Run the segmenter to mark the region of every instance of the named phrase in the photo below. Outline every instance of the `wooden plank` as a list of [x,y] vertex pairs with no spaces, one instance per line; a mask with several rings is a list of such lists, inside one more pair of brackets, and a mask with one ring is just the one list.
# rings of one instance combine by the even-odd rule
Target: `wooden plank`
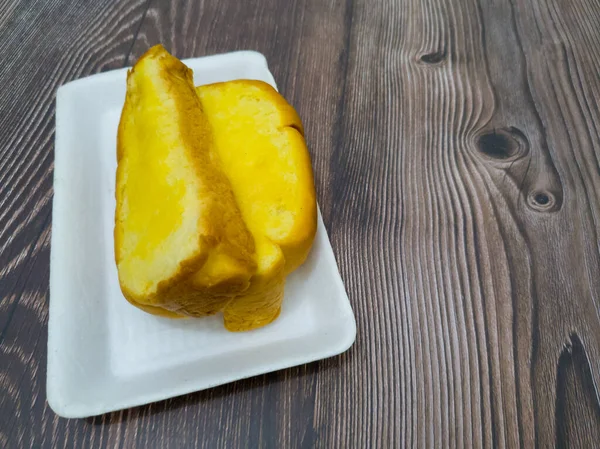
[[[353,385],[358,447],[385,447],[395,440],[402,447],[504,447],[563,444],[555,424],[571,429],[567,440],[592,448],[598,428],[598,295],[600,291],[597,221],[598,169],[597,144],[575,145],[576,139],[597,139],[598,110],[589,105],[589,96],[570,90],[568,64],[576,65],[585,78],[581,88],[595,92],[599,85],[593,45],[585,49],[568,43],[569,30],[578,29],[577,43],[597,39],[592,17],[584,29],[574,19],[577,9],[598,13],[598,3],[577,2],[552,4],[553,18],[544,17],[546,8],[528,9],[529,2],[378,2],[354,6],[351,54],[344,108],[343,154],[333,161],[333,185],[339,185],[331,227],[342,239],[342,264],[357,310],[368,365],[367,374]],[[557,399],[557,382],[575,381],[560,393],[573,389],[588,397],[588,401],[568,401],[573,409],[565,410]],[[578,376],[562,372],[561,354],[577,366]],[[553,31],[557,22],[569,20],[565,8],[574,15],[570,24],[562,26],[563,37]],[[567,52],[569,61],[555,55],[540,40]],[[562,106],[553,84],[566,89]]]
[[2,57],[0,68],[0,211],[0,447],[90,447],[100,440],[119,439],[111,429],[89,427],[81,422],[58,419],[47,406],[45,393],[48,285],[52,187],[55,96],[57,87],[68,81],[94,73],[121,67],[125,64],[134,36],[146,7],[146,0],[127,1],[49,2],[40,1],[26,2],[10,1],[0,7],[0,53]]
[[524,221],[528,236],[535,245],[531,258],[534,285],[531,361],[532,406],[537,440],[541,447],[555,444],[559,447],[595,447],[600,435],[600,411],[598,393],[600,377],[600,324],[598,314],[600,307],[600,113],[598,106],[600,87],[598,46],[600,35],[597,25],[600,14],[600,6],[597,1],[558,2],[553,0],[546,4],[521,1],[514,4],[515,22],[522,37],[523,53],[527,63],[526,71],[532,93],[548,143],[548,159],[554,162],[556,169],[553,179],[544,171],[529,171],[533,192],[541,190],[540,183],[551,184],[550,192],[562,190],[562,208],[552,207],[553,213],[527,216]]
[[[358,321],[357,344],[343,356],[126,411],[78,421],[57,420],[44,404],[46,298],[52,134],[52,93],[61,80],[124,64],[145,5],[139,4],[66,9],[60,1],[44,11],[14,3],[0,9],[0,41],[1,54],[16,55],[0,68],[1,84],[17,86],[0,92],[0,299],[1,362],[0,445],[43,447],[517,447],[594,447],[600,438],[600,322],[599,315],[600,277],[600,38],[598,1],[384,0],[197,2],[191,0],[174,3],[155,0],[149,8],[132,47],[132,60],[159,41],[180,58],[240,49],[255,49],[265,54],[281,90],[302,116],[314,164],[319,201]],[[36,19],[55,24],[42,48],[33,29]],[[35,51],[54,72],[45,76],[24,49]],[[52,50],[70,44],[71,54]]]

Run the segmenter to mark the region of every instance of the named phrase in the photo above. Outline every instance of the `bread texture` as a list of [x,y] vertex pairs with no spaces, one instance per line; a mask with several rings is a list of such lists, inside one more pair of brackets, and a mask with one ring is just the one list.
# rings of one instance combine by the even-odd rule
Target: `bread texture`
[[255,81],[233,81],[194,88],[191,70],[159,46],[150,49],[128,73],[126,98],[118,131],[117,148],[118,165],[116,182],[115,253],[121,288],[128,301],[146,312],[169,317],[199,317],[223,311],[226,328],[232,331],[248,330],[268,324],[278,316],[283,298],[285,276],[301,264],[309,252],[316,230],[316,205],[312,172],[301,123],[294,109],[269,85]]
[[228,329],[255,327],[272,321],[279,314],[286,276],[304,262],[312,245],[316,229],[316,203],[311,163],[303,135],[303,126],[295,110],[269,84],[259,81],[239,80],[196,87],[197,92],[213,132],[215,149],[219,155],[222,167],[230,181],[244,220],[255,240],[257,270],[247,291],[228,304],[224,311],[225,324]]

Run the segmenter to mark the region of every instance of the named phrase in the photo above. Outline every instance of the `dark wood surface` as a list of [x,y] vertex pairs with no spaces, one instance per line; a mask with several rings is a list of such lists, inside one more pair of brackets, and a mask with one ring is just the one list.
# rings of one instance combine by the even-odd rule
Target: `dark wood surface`
[[[232,0],[4,1],[0,5],[0,388],[0,447],[65,448],[221,448],[563,447],[596,448],[600,441],[600,16],[599,0]],[[358,324],[357,342],[345,355],[146,406],[85,420],[61,420],[47,407],[45,388],[55,95],[58,85],[91,74],[129,65],[151,45],[159,42],[181,59],[244,48],[264,52],[280,88],[302,117],[313,160],[318,198]]]

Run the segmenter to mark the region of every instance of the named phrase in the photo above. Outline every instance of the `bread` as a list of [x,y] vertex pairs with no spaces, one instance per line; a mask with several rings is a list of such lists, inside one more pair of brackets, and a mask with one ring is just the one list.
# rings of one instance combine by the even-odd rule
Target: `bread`
[[256,270],[254,241],[244,222],[232,192],[229,181],[220,168],[214,151],[210,129],[193,85],[191,70],[159,47],[154,47],[142,57],[128,75],[126,98],[118,131],[117,152],[115,251],[121,288],[127,299],[144,310],[169,316],[184,315],[201,316],[218,312],[234,294],[247,290],[251,276]]
[[311,167],[298,116],[279,94],[267,84],[255,81],[237,81],[203,86],[194,90],[191,70],[157,45],[149,50],[128,74],[127,93],[118,132],[115,237],[115,252],[121,290],[131,303],[150,313],[171,317],[209,315],[223,310],[226,328],[233,331],[248,330],[268,324],[279,315],[286,275],[302,263],[310,250],[316,229],[316,205]]
[[295,110],[269,85],[261,81],[240,80],[197,87],[196,90],[213,131],[214,143],[224,171],[230,180],[243,217],[255,240],[257,269],[247,292],[228,304],[224,311],[225,324],[230,330],[258,326],[271,321],[278,315],[283,295],[285,276],[304,262],[312,244],[316,229],[316,204],[311,164],[303,135],[303,127]]

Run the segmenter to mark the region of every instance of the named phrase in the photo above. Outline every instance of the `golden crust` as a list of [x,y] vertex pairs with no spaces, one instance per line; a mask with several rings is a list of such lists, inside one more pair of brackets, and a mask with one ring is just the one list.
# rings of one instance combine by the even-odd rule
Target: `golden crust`
[[[152,47],[128,74],[128,90],[119,128],[117,146],[118,162],[116,188],[117,201],[115,235],[115,251],[122,292],[130,302],[152,312],[159,308],[179,314],[198,316],[212,314],[222,309],[233,295],[247,289],[250,277],[255,270],[253,238],[243,222],[228,181],[216,162],[211,147],[210,129],[194,90],[191,70],[160,47]],[[185,150],[181,161],[194,169],[197,192],[190,195],[195,207],[201,210],[197,217],[196,250],[190,252],[166,278],[158,280],[155,288],[140,292],[131,287],[124,265],[133,254],[126,254],[126,244],[123,240],[131,209],[123,207],[134,189],[127,186],[132,177],[143,177],[145,154],[137,155],[148,150],[138,128],[140,123],[153,121],[156,125],[155,138],[150,145],[166,147],[174,142]],[[216,285],[199,285],[194,275],[203,270],[209,257],[215,254],[226,255],[237,270],[230,286],[225,279]],[[178,117],[175,130],[162,126],[157,117]],[[164,158],[160,163],[166,166],[173,152],[155,152]],[[132,160],[136,154],[140,162],[138,167],[124,160],[129,156]],[[157,251],[155,256],[168,258],[169,254]]]
[[[293,187],[303,194],[303,202],[297,208],[293,226],[289,228],[285,234],[277,237],[269,236],[271,240],[279,246],[283,252],[286,260],[285,273],[289,274],[304,262],[310,250],[316,232],[317,218],[316,198],[312,168],[310,157],[304,138],[304,129],[300,118],[294,108],[269,84],[258,80],[236,80],[197,87],[196,91],[203,101],[209,120],[213,122],[213,115],[207,105],[209,94],[205,93],[211,91],[238,90],[238,97],[251,96],[255,99],[263,98],[274,105],[277,112],[277,117],[269,117],[279,130],[285,130],[289,135],[286,139],[293,148],[296,156],[294,162],[294,170],[300,181]],[[246,157],[247,147],[243,147],[239,152],[241,157]],[[222,129],[221,134],[231,134],[231,129]],[[225,150],[229,153],[235,152],[236,148],[229,147]],[[277,158],[277,149],[269,156]],[[230,179],[235,175],[227,172]],[[258,173],[255,179],[261,179]],[[253,122],[253,126],[261,125]],[[223,107],[232,107],[228,105]]]
[[[202,316],[224,311],[226,329],[233,331],[247,330],[266,325],[279,316],[286,276],[306,260],[316,232],[316,202],[311,164],[303,135],[303,126],[295,110],[269,85],[260,81],[242,80],[193,88],[192,71],[157,45],[149,50],[128,73],[128,88],[118,133],[117,205],[115,231],[115,252],[121,288],[128,301],[146,312],[167,317]],[[144,162],[135,167],[136,155],[154,152],[167,167],[176,157],[164,149],[170,146],[185,148],[184,163],[178,162],[174,167],[192,165],[195,175],[187,180],[185,189],[198,183],[197,191],[184,204],[182,216],[187,216],[189,210],[201,210],[197,218],[197,240],[169,275],[155,280],[155,288],[140,292],[131,287],[139,278],[136,269],[128,270],[123,260],[136,255],[124,238],[133,234],[125,228],[131,221],[131,209],[144,210],[145,205],[133,202],[128,206],[136,191],[127,184],[144,169]],[[151,122],[159,141],[145,139],[147,135],[139,130]],[[170,233],[164,233],[169,239],[183,227],[180,222]],[[169,259],[173,255],[163,249],[154,254]],[[154,207],[168,207],[157,194]],[[148,226],[147,242],[155,237],[152,226]],[[239,111],[219,121],[224,111]],[[287,196],[273,195],[280,190],[292,192]],[[242,102],[248,98],[254,100],[247,106]],[[156,248],[165,241],[157,237]],[[253,196],[246,193],[255,190],[259,191]],[[170,174],[159,172],[159,178]],[[263,183],[272,178],[272,185]],[[286,189],[279,188],[285,181]]]

